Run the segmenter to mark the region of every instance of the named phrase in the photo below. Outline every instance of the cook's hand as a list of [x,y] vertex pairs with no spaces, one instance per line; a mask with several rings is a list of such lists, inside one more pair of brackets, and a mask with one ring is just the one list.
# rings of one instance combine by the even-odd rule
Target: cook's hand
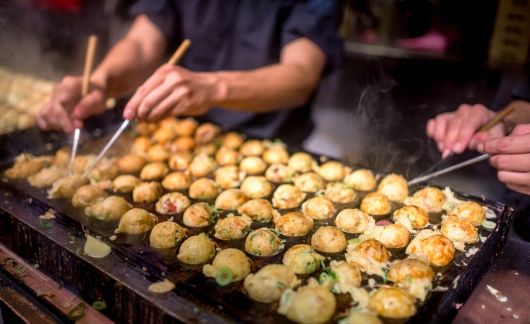
[[477,145],[483,142],[489,138],[501,137],[504,133],[504,126],[501,124],[497,125],[486,132],[482,132],[476,133],[488,120],[494,116],[494,112],[479,104],[473,105],[461,104],[455,112],[443,113],[428,121],[426,130],[428,136],[432,138],[436,143],[440,152],[443,152],[443,157],[447,156],[450,152],[461,153],[467,148],[472,149],[476,149]]
[[498,170],[497,174],[499,181],[505,183],[507,187],[515,191],[525,194],[530,195],[530,124],[522,124],[517,126],[509,136],[486,140],[485,142],[478,145],[478,151],[485,153],[489,153],[493,155],[490,159],[490,164]]
[[70,132],[79,127],[82,127],[83,120],[90,116],[98,113],[104,110],[106,97],[105,92],[103,88],[92,84],[88,94],[81,98],[81,77],[67,76],[59,83],[54,88],[51,99],[41,109],[38,115],[37,122],[40,128],[46,130],[62,130],[66,132]]
[[184,115],[190,116],[203,114],[207,112],[213,104],[216,93],[218,91],[216,77],[211,73],[199,73],[190,71],[181,67],[166,64],[160,68],[142,85],[137,90],[124,109],[123,117],[127,119],[132,119],[136,118],[143,121],[157,121],[171,115],[173,116]]

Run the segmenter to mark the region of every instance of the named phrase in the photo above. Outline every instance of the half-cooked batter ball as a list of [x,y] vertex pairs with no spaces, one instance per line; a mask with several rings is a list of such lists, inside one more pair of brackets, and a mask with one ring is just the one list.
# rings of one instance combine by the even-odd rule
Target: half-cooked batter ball
[[376,179],[372,171],[365,169],[358,169],[347,175],[344,179],[344,183],[348,186],[356,190],[363,191],[371,191],[375,189],[376,185]]
[[204,233],[197,234],[199,235],[192,236],[187,239],[181,244],[177,258],[181,262],[193,265],[203,264],[207,263],[210,259],[214,257],[215,253],[215,245],[213,241]]
[[247,253],[257,256],[271,256],[276,254],[280,251],[283,246],[282,241],[275,232],[268,228],[260,228],[249,233],[245,241],[245,249]]
[[172,248],[177,246],[186,236],[186,229],[176,223],[172,221],[165,221],[159,223],[155,225],[151,231],[150,236],[150,245],[154,248],[161,249]]
[[294,273],[290,269],[283,265],[279,264],[268,264],[254,274],[248,274],[244,281],[244,286],[245,290],[251,299],[263,303],[272,303],[280,300],[281,295],[286,289],[295,287],[300,284],[300,281]]
[[318,254],[310,245],[304,244],[297,244],[288,249],[284,255],[282,260],[283,264],[293,271],[296,274],[310,274],[314,272],[320,268],[320,262],[325,259],[322,255]]

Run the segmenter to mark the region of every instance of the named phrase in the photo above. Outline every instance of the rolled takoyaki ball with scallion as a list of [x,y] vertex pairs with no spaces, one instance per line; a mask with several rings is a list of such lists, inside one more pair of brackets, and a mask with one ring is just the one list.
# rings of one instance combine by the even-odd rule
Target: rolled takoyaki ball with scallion
[[467,220],[471,222],[474,226],[478,226],[482,224],[486,217],[485,209],[481,205],[476,202],[472,201],[466,201],[458,204],[451,212],[453,214],[457,216],[458,218]]
[[301,191],[305,192],[312,193],[316,192],[325,188],[325,182],[317,173],[313,172],[308,172],[295,177],[294,179],[294,183]]
[[128,154],[118,159],[117,164],[121,174],[135,174],[139,173],[144,166],[145,166],[146,162],[145,158],[139,155],[133,154]]
[[71,149],[68,147],[64,147],[58,150],[55,152],[52,163],[54,166],[63,167],[68,165],[70,161],[71,153]]
[[253,221],[262,222],[270,222],[274,218],[276,218],[280,216],[278,212],[273,208],[271,203],[267,200],[263,199],[251,199],[246,202],[238,208],[238,213],[244,216],[250,217]]
[[369,308],[380,316],[384,318],[399,320],[410,318],[415,315],[417,311],[414,298],[404,290],[400,288],[383,286],[376,290],[371,296],[369,303]]
[[333,294],[325,287],[316,285],[299,288],[296,292],[290,289],[285,291],[282,296],[278,310],[279,313],[284,315],[290,320],[299,323],[325,323],[331,320],[336,309],[337,303]]
[[230,215],[226,217],[218,220],[214,228],[215,232],[214,237],[221,240],[234,240],[244,238],[250,228],[252,221],[249,217],[245,216],[238,216]]
[[124,213],[120,220],[119,225],[115,232],[116,233],[133,234],[131,235],[141,234],[150,231],[159,219],[155,215],[143,209],[139,208],[133,208]]
[[160,127],[152,134],[152,138],[154,142],[158,143],[163,144],[167,143],[173,140],[176,136],[176,134],[172,128],[168,127]]
[[393,261],[390,266],[388,274],[388,279],[396,284],[401,288],[405,289],[408,293],[421,301],[424,301],[427,295],[432,288],[432,281],[434,276],[434,272],[428,264],[418,259],[407,258],[407,259]]
[[373,192],[368,194],[362,199],[360,207],[361,211],[362,211],[373,216],[383,216],[389,214],[391,211],[392,206],[390,200],[385,195],[375,192]]
[[190,206],[190,202],[189,198],[181,193],[177,192],[172,192],[164,195],[160,197],[155,206],[156,211],[161,214],[166,215],[173,215],[182,213]]
[[185,118],[187,119],[182,119],[178,120],[174,130],[178,136],[192,136],[196,130],[198,126],[198,123],[192,118]]
[[289,159],[289,154],[286,149],[283,145],[273,144],[264,151],[262,157],[263,157],[263,161],[268,164],[287,164]]
[[217,145],[214,143],[207,143],[205,144],[197,145],[194,150],[193,152],[195,155],[204,154],[205,154],[213,158],[217,150]]
[[311,239],[311,244],[317,251],[327,253],[337,253],[343,251],[346,247],[348,243],[344,234],[344,233],[334,226],[323,226],[318,229],[313,235]]
[[195,142],[193,138],[188,136],[183,136],[175,139],[173,141],[170,146],[170,150],[174,153],[179,152],[191,152],[195,147]]
[[253,140],[249,140],[243,143],[240,148],[240,153],[244,156],[246,157],[251,156],[261,156],[265,150],[265,146],[261,140],[257,140],[255,139]]
[[294,273],[290,269],[283,265],[279,264],[269,264],[260,269],[259,271],[254,274],[247,275],[244,281],[244,286],[245,290],[251,299],[263,303],[272,303],[280,300],[283,291],[289,288],[294,288],[300,284],[300,281]]
[[188,190],[188,195],[189,193],[190,198],[203,201],[212,200],[217,197],[219,193],[219,189],[214,181],[210,179],[206,178],[201,178],[194,181],[190,186]]
[[228,165],[230,166],[225,166],[218,168],[215,172],[215,182],[220,188],[225,189],[236,188],[240,186],[242,181],[244,177],[244,173],[240,171],[238,167],[234,165]]
[[367,272],[369,274],[375,274],[380,276],[384,276],[382,269],[390,259],[391,254],[382,243],[374,239],[366,239],[368,240],[350,242],[347,247],[347,251],[345,255],[346,262],[357,264],[363,272]]
[[275,191],[273,195],[272,202],[275,208],[283,209],[287,209],[299,207],[305,198],[306,194],[302,192],[299,188],[293,185],[287,184],[281,184]]
[[172,172],[165,176],[161,183],[163,187],[167,190],[172,190],[170,191],[177,190],[184,190],[188,189],[191,183],[191,180],[189,176],[186,172],[182,172],[176,171],[178,172]]
[[196,155],[193,159],[189,165],[189,170],[191,174],[195,177],[205,177],[212,173],[217,166],[215,161],[211,157],[206,154],[202,153],[203,154]]
[[362,191],[373,191],[376,187],[376,179],[372,171],[365,169],[358,169],[347,175],[345,177],[343,182],[348,186],[355,190]]
[[403,176],[396,174],[389,174],[382,179],[378,186],[377,191],[382,194],[388,197],[389,200],[398,202],[402,202],[408,195],[408,187],[407,180]]
[[87,184],[89,185],[84,185],[77,189],[75,193],[72,198],[72,205],[77,208],[83,208],[93,204],[101,200],[107,196],[106,192],[101,188],[97,185],[91,184]]
[[64,167],[53,165],[42,169],[36,173],[28,177],[28,183],[33,187],[40,188],[44,188],[52,186],[54,182],[62,178],[68,174],[68,170]]
[[369,230],[375,226],[375,221],[373,217],[362,211],[358,209],[342,209],[337,215],[335,219],[335,225],[342,231],[346,233],[359,234]]
[[126,174],[127,175],[121,175],[115,178],[112,183],[112,187],[114,192],[123,193],[127,193],[132,192],[137,185],[141,182],[141,180],[135,176]]
[[141,182],[134,188],[132,196],[133,196],[133,201],[137,203],[148,203],[156,201],[162,194],[163,190],[161,186],[158,182]]
[[192,236],[187,239],[181,244],[177,258],[181,262],[188,264],[195,265],[204,264],[214,257],[215,253],[215,245],[213,241],[204,233],[200,233],[200,234]]
[[277,254],[283,247],[283,243],[279,236],[272,230],[268,228],[260,228],[249,233],[245,241],[245,251],[250,254],[256,256],[263,256],[261,257],[271,256]]
[[476,242],[479,240],[477,228],[469,221],[455,216],[451,215],[443,219],[441,229],[441,233],[446,237],[452,240],[455,246],[463,249],[462,243],[465,244],[471,244]]
[[312,157],[312,156],[304,152],[297,152],[292,155],[289,159],[288,164],[289,168],[298,173],[304,173],[312,171],[315,166],[317,165],[315,160]]
[[139,155],[145,157],[147,156],[147,152],[151,146],[151,141],[148,137],[144,137],[140,136],[142,137],[137,137],[134,141],[131,147],[130,152],[132,154]]
[[332,202],[328,199],[320,196],[316,196],[308,200],[302,204],[302,212],[307,216],[315,220],[322,220],[329,219],[333,217],[336,210]]
[[260,157],[256,156],[248,156],[243,158],[240,162],[239,166],[241,170],[247,174],[251,175],[255,175],[262,174],[266,171],[267,166],[266,164]]
[[427,229],[426,229],[419,232],[410,243],[407,247],[406,252],[409,255],[413,254],[426,257],[431,265],[438,266],[444,266],[448,264],[453,260],[455,253],[455,247],[452,241],[448,238],[444,236],[439,232]]
[[110,196],[89,206],[85,208],[85,214],[90,217],[103,221],[118,221],[127,211],[131,209],[131,205],[127,201],[121,197],[117,196]]
[[336,161],[328,161],[323,164],[316,169],[318,173],[324,180],[332,182],[338,182],[342,181],[345,176],[347,172],[347,168],[341,163]]
[[286,183],[291,181],[294,173],[288,166],[280,164],[273,164],[267,168],[266,173],[265,171],[265,176],[267,180],[273,183],[278,184]]
[[203,227],[207,226],[211,224],[213,220],[212,212],[212,208],[206,203],[195,203],[190,206],[184,211],[183,218],[183,222],[185,226],[192,227]]
[[80,174],[85,172],[88,168],[92,167],[96,159],[96,155],[77,155],[74,161],[72,168],[73,173]]
[[[384,324],[378,317],[376,313],[368,310],[363,309],[359,309],[356,307],[354,307],[349,310],[348,316],[340,319],[340,323],[345,324],[360,324],[358,323],[367,324]],[[369,294],[366,292],[367,300],[369,300]]]
[[236,210],[248,200],[248,196],[239,189],[227,189],[219,194],[216,199],[215,203],[215,207],[222,210],[231,211]]
[[68,198],[72,198],[75,193],[77,189],[89,182],[88,178],[82,175],[78,174],[73,174],[62,178],[54,182],[52,186],[48,191],[48,199]]
[[135,126],[135,131],[139,134],[143,136],[150,136],[158,127],[156,123],[152,123],[143,122],[139,123]]
[[186,229],[177,223],[170,221],[165,221],[157,224],[152,228],[149,238],[151,247],[159,249],[163,249],[176,247],[186,236]]
[[116,159],[103,159],[89,172],[88,176],[91,182],[98,182],[110,180],[114,179],[119,173],[119,169],[116,163]]
[[357,197],[357,193],[352,189],[348,187],[342,182],[334,182],[327,185],[325,193],[325,197],[332,201],[336,203],[347,204],[354,202]]
[[391,224],[379,225],[374,227],[371,232],[366,235],[377,240],[382,243],[385,247],[390,248],[403,248],[407,246],[410,240],[410,233],[403,225],[399,224]]
[[176,134],[176,131],[175,131],[178,126],[178,121],[176,118],[172,117],[168,117],[158,122],[158,129],[165,129],[171,131]]
[[190,152],[184,151],[186,152],[179,152],[172,154],[168,162],[168,164],[171,170],[178,171],[183,171],[187,169],[192,160],[192,156]]
[[206,264],[203,268],[203,274],[207,277],[215,278],[217,283],[222,286],[225,286],[231,283],[243,280],[251,271],[251,264],[245,253],[237,249],[231,248],[220,250],[214,258],[212,264]]
[[164,162],[153,162],[146,164],[142,169],[140,173],[140,177],[142,180],[151,181],[161,179],[169,172],[169,170],[167,166]]
[[236,150],[232,149],[223,146],[216,151],[215,158],[215,159],[218,164],[222,166],[234,165],[238,165],[240,158],[239,154]]
[[360,286],[362,279],[362,275],[360,270],[358,266],[354,264],[348,263],[344,261],[340,261],[332,260],[330,264],[328,271],[322,273],[319,279],[321,284],[328,287],[332,289],[333,292],[344,293],[349,293],[352,289]]
[[300,212],[289,212],[274,219],[275,227],[279,230],[282,235],[292,237],[303,236],[310,232],[313,227],[313,219],[307,216]]
[[196,143],[200,145],[208,143],[214,140],[221,132],[221,131],[220,127],[210,123],[205,123],[198,126],[195,132],[195,139]]
[[267,197],[271,194],[273,189],[271,184],[265,177],[259,176],[249,176],[242,181],[241,187],[241,191],[246,194],[250,198],[255,199]]
[[242,145],[244,141],[244,136],[236,132],[227,132],[223,137],[221,144],[224,147],[231,149],[236,150]]
[[396,210],[393,214],[393,219],[398,223],[404,226],[408,231],[412,232],[416,229],[421,229],[428,225],[429,219],[427,211],[421,207],[413,205],[408,205]]
[[321,262],[326,259],[321,255],[316,252],[310,245],[306,244],[297,244],[288,249],[284,255],[282,263],[290,269],[296,274],[310,274],[314,272],[320,268]]
[[436,213],[442,211],[443,206],[446,201],[446,197],[442,190],[435,187],[427,187],[413,193],[413,196],[405,201],[406,204],[411,204],[419,206],[423,208],[428,212]]

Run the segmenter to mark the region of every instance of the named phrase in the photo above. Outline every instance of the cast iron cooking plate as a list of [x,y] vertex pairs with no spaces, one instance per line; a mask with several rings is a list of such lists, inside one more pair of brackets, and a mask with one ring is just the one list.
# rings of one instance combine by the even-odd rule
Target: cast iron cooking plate
[[[180,263],[176,260],[174,251],[157,251],[149,246],[148,235],[127,236],[119,235],[116,241],[108,240],[117,224],[105,224],[87,220],[82,210],[72,207],[69,200],[47,200],[45,190],[33,188],[25,181],[9,181],[2,180],[0,187],[19,199],[30,201],[28,207],[44,211],[51,208],[58,212],[57,222],[73,229],[87,231],[94,235],[101,236],[124,261],[124,264],[142,269],[149,280],[156,281],[167,278],[176,284],[175,293],[184,296],[193,296],[192,301],[201,311],[208,312],[220,306],[225,314],[234,321],[267,323],[288,322],[286,318],[276,313],[277,304],[263,304],[254,302],[243,293],[242,283],[231,284],[226,287],[219,287],[214,280],[205,278],[201,272],[201,266],[188,266]],[[418,314],[409,321],[440,323],[449,321],[455,316],[458,308],[465,301],[488,268],[496,254],[500,252],[506,240],[512,217],[512,210],[503,204],[478,198],[458,195],[467,199],[474,200],[493,210],[497,216],[495,220],[497,227],[491,232],[481,227],[478,234],[489,237],[486,241],[473,244],[480,249],[476,254],[466,258],[465,253],[458,252],[450,266],[443,269],[434,269],[443,273],[443,277],[435,279],[435,286],[449,287],[447,291],[432,292],[424,304],[419,307]],[[6,142],[4,138],[0,138],[0,146],[5,153],[7,147],[11,148],[8,155],[2,155],[1,163],[4,167],[10,164],[18,152],[24,151],[38,155],[53,152],[66,140],[64,136],[56,135],[48,145],[35,145],[35,141]],[[283,252],[273,257],[263,258],[251,256],[254,271],[269,263],[280,263],[284,252],[292,245],[300,243],[308,243],[312,233],[321,225],[326,225],[326,222],[319,222],[310,234],[300,239],[287,238]],[[339,313],[347,311],[349,299],[348,295],[337,295]],[[216,240],[217,244],[223,248],[230,246],[242,249],[243,241],[227,242]],[[92,136],[88,147],[93,150],[101,140]],[[154,211],[153,204],[142,205],[132,205]],[[394,256],[403,257],[403,252],[392,251]],[[26,131],[33,136],[37,131],[33,129]],[[192,229],[190,235],[204,231]],[[338,259],[338,255],[326,255],[332,259]],[[160,220],[166,220],[167,216],[158,215]],[[213,235],[213,230],[210,226],[206,231]],[[180,215],[174,220],[182,224]],[[123,197],[132,202],[130,194]],[[193,316],[197,310],[191,310],[189,316]],[[253,228],[263,227],[254,223]],[[364,275],[363,286],[367,285]],[[347,235],[349,239],[357,236]],[[3,210],[7,211],[2,202]]]

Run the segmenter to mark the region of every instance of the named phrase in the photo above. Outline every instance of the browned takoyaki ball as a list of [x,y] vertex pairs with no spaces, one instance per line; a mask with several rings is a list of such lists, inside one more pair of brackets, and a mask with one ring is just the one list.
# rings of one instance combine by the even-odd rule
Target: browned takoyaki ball
[[197,127],[197,128],[195,132],[195,140],[197,144],[203,144],[208,143],[212,141],[221,133],[221,129],[217,126],[210,123],[204,123]]
[[255,140],[249,140],[243,143],[240,148],[240,153],[244,156],[261,156],[265,150],[265,146],[262,141],[254,139]]
[[146,162],[145,158],[139,155],[133,154],[129,154],[119,158],[117,162],[120,173],[125,174],[135,174],[139,173],[141,169],[145,166]]
[[193,182],[190,186],[188,190],[188,195],[189,193],[190,198],[203,201],[212,200],[216,198],[219,194],[219,190],[215,182],[210,179],[206,178],[200,178]]

